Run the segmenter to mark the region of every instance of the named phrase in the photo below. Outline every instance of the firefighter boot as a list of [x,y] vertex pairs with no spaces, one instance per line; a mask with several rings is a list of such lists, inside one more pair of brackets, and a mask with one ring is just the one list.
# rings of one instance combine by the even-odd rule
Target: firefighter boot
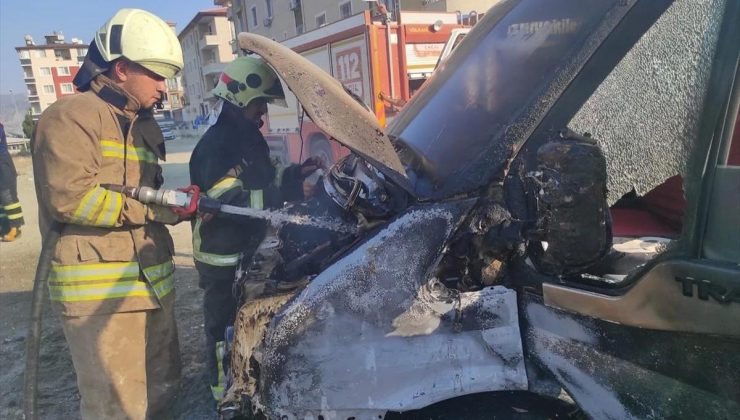
[[17,227],[11,227],[7,234],[3,235],[2,238],[2,242],[12,242],[19,238],[21,235],[21,229]]

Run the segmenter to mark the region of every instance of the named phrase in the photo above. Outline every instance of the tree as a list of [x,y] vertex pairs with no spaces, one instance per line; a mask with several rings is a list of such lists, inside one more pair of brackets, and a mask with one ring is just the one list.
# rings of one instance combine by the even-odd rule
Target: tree
[[22,129],[24,134],[27,138],[31,138],[32,135],[36,125],[32,117],[31,109],[29,109],[25,116],[25,117],[22,123]]

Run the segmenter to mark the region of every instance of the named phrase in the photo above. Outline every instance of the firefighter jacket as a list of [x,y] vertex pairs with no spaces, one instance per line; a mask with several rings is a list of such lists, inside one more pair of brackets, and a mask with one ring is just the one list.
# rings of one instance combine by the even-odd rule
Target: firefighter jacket
[[[191,184],[199,186],[202,192],[226,204],[260,209],[280,206],[285,202],[303,199],[302,182],[299,165],[293,165],[283,170],[269,157],[269,148],[257,124],[223,111],[217,122],[208,129],[194,150],[190,162]],[[252,255],[266,235],[266,221],[248,218],[217,217],[207,222],[197,219],[193,226],[193,253],[196,267],[200,273],[222,277],[232,277],[241,255]]]
[[65,224],[54,253],[49,281],[50,297],[66,316],[82,316],[155,309],[160,307],[160,300],[172,293],[174,287],[173,242],[166,227],[161,222],[175,223],[177,218],[170,210],[159,207],[149,207],[110,189],[106,185],[116,185],[161,187],[162,179],[158,158],[164,159],[164,145],[161,131],[149,112],[140,110],[137,101],[101,74],[92,83],[89,91],[60,99],[43,113],[38,123],[32,144],[33,165],[39,206],[39,223],[43,235],[54,219]]

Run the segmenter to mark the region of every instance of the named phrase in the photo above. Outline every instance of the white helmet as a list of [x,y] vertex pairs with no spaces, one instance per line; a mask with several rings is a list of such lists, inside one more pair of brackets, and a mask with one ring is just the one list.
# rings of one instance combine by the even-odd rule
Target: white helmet
[[183,68],[184,63],[181,45],[173,29],[163,20],[150,12],[139,9],[124,8],[120,10],[101,27],[96,33],[94,42],[104,61],[109,63],[121,57],[136,63],[165,78],[172,78]]

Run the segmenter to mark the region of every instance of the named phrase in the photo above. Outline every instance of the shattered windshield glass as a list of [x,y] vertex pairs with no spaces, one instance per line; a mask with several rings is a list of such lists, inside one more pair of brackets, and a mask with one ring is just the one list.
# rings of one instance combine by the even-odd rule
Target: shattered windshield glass
[[724,0],[685,1],[674,3],[622,60],[570,122],[569,128],[579,133],[589,132],[599,141],[607,160],[609,205],[615,203],[620,197],[634,189],[641,196],[674,175],[685,173],[685,164],[696,146],[700,119],[706,98],[712,62],[725,4]]
[[507,1],[495,7],[471,31],[457,49],[388,128],[388,133],[416,155],[421,166],[416,168],[429,183],[417,182],[417,193],[423,197],[440,197],[469,191],[484,184],[498,172],[559,96],[583,64],[634,3],[626,0],[604,1],[569,0],[556,2],[548,0]]

